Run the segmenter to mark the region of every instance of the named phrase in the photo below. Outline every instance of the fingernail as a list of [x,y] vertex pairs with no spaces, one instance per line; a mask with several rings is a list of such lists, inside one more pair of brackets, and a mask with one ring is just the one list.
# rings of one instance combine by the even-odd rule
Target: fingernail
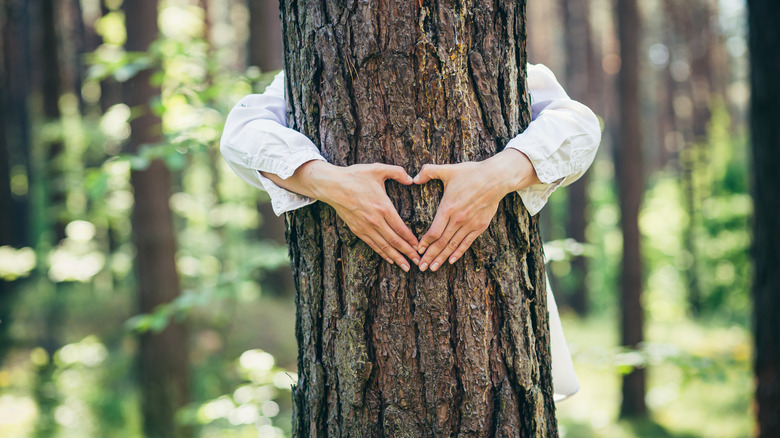
[[439,268],[439,264],[438,262],[434,262],[431,266],[431,270],[434,271],[435,271]]
[[405,272],[408,272],[410,268],[409,265],[405,264],[402,264],[401,267]]
[[453,264],[457,261],[457,257],[454,256],[450,258],[449,261],[450,264]]
[[418,249],[418,253],[423,254],[427,248],[425,247],[419,247]]
[[427,263],[423,263],[423,264],[419,266],[420,270],[421,271],[425,271],[427,269],[428,265]]
[[414,264],[417,265],[419,264],[419,258],[414,258],[413,261]]
[[393,265],[394,263],[392,259],[388,258],[386,260],[389,264]]

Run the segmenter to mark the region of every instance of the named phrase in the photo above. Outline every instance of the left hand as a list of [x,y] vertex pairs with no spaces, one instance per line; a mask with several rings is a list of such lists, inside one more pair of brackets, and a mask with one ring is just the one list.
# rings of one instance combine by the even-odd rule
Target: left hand
[[418,250],[423,256],[419,263],[420,270],[424,271],[430,266],[431,271],[436,271],[447,259],[451,265],[460,258],[480,234],[487,228],[496,212],[499,202],[509,193],[540,182],[530,161],[522,152],[509,148],[482,162],[468,162],[446,165],[425,164],[414,180],[414,184],[424,184],[433,179],[440,179],[444,186],[444,192],[432,224],[418,245]]

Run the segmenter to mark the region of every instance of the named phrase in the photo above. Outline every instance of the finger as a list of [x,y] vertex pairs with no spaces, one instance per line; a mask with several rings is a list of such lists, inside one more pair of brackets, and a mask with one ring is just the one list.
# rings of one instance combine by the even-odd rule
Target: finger
[[424,184],[433,179],[443,179],[441,174],[444,166],[440,165],[430,164],[424,164],[419,173],[414,177],[413,182],[416,184]]
[[385,232],[385,237],[390,236],[395,239],[397,239],[397,242],[389,239],[388,240],[393,246],[416,264],[419,264],[420,255],[417,253],[416,249],[418,242],[416,238],[412,232],[405,224],[397,214],[385,218],[387,226],[387,230]]
[[365,234],[357,236],[364,242],[376,253],[386,261],[391,264],[394,264],[394,262],[368,235]]
[[444,208],[440,205],[433,222],[428,230],[422,238],[417,246],[417,249],[420,254],[424,254],[430,245],[441,238],[449,221],[449,215],[446,207]]
[[374,232],[369,236],[376,246],[386,255],[385,258],[390,264],[396,263],[406,272],[408,272],[410,268],[409,263],[400,252],[399,252],[378,232]]
[[449,242],[460,227],[450,220],[447,226],[439,239],[434,242],[428,247],[420,261],[420,268],[424,271],[428,266],[432,266],[434,260],[446,247]]
[[462,257],[474,241],[481,233],[477,231],[473,231],[465,236],[465,237],[458,247],[449,258],[449,263],[453,264]]
[[470,232],[466,227],[461,227],[444,246],[440,253],[435,257],[430,266],[431,271],[436,271],[445,263],[453,252],[458,249],[461,243]]
[[413,181],[412,177],[406,172],[404,168],[400,166],[381,164],[376,164],[379,175],[385,179],[391,179],[405,185],[411,185]]

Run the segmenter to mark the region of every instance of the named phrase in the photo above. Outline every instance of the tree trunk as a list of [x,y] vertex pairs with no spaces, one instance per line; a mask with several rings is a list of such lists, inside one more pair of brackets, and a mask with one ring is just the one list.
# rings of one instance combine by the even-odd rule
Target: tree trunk
[[[42,70],[42,82],[40,87],[44,119],[50,123],[60,122],[60,115],[59,102],[62,89],[61,84],[64,69],[60,59],[59,41],[62,35],[59,31],[60,26],[57,20],[60,2],[56,0],[45,0],[40,2],[39,11],[40,15],[41,37],[39,51]],[[62,137],[45,143],[47,157],[46,162],[42,167],[45,176],[41,180],[46,197],[46,207],[49,212],[54,214],[46,218],[47,226],[52,226],[54,230],[54,245],[65,238],[65,224],[64,216],[66,191],[63,168],[64,145]]]
[[[279,2],[275,0],[249,0],[248,4],[250,12],[249,47],[249,65],[258,66],[263,72],[281,69],[283,65],[283,52],[281,23],[279,11]],[[262,240],[269,240],[280,245],[284,244],[284,237],[285,223],[284,218],[276,216],[270,203],[266,201],[259,201],[257,207],[262,221],[258,229],[258,237]],[[291,296],[294,290],[293,277],[289,266],[282,266],[272,271],[266,271],[264,276],[260,281],[263,292],[281,296]]]
[[[572,97],[594,108],[597,84],[594,48],[592,42],[590,20],[590,0],[561,0],[566,51],[565,64],[566,87]],[[568,237],[580,242],[586,242],[586,233],[588,201],[587,195],[588,173],[570,186],[567,192],[568,207],[566,228]],[[567,300],[570,306],[581,316],[587,315],[588,309],[588,295],[585,281],[587,272],[587,261],[585,256],[574,256],[571,262],[571,274],[574,278],[574,285]]]
[[283,58],[282,35],[279,6],[279,2],[275,0],[248,0],[248,8],[250,13],[249,48],[249,56],[250,64],[257,66],[264,72],[282,69]]
[[777,164],[780,160],[780,108],[776,105],[780,95],[780,58],[776,57],[780,50],[780,31],[776,21],[780,13],[780,3],[770,0],[748,0],[749,45],[751,56],[751,117],[753,173],[754,221],[753,254],[755,259],[753,293],[754,297],[755,361],[756,388],[757,438],[780,437],[780,319],[776,316],[780,305],[780,272],[777,268],[780,258],[780,187],[777,183]]
[[[18,248],[31,245],[29,187],[13,192],[11,183],[14,167],[18,173],[21,168],[24,174],[16,177],[26,177],[29,186],[30,174],[30,137],[27,98],[29,87],[30,62],[29,55],[29,3],[21,0],[0,0],[0,212],[0,246],[8,245]],[[0,365],[12,345],[9,330],[12,320],[14,303],[17,296],[15,285],[0,279]]]
[[[302,437],[557,436],[552,389],[544,269],[537,219],[530,217],[515,193],[503,200],[492,223],[461,260],[434,272],[405,272],[385,262],[351,233],[329,206],[319,203],[287,214],[290,254],[297,290],[298,385],[294,388],[293,436]],[[413,175],[426,163],[449,163],[484,159],[496,153],[531,120],[525,81],[525,3],[501,0],[453,5],[436,1],[356,4],[346,9],[337,0],[281,2],[290,126],[311,138],[334,165],[381,162],[403,166]],[[387,189],[400,214],[418,236],[431,224],[443,188],[439,183],[410,187],[390,183]]]
[[[171,174],[162,161],[156,159],[146,170],[134,170],[131,175],[135,204],[133,215],[134,240],[137,248],[138,295],[140,311],[144,313],[150,312],[158,305],[172,301],[179,295],[179,282],[174,259],[176,248],[171,210],[169,204]],[[139,371],[142,409],[145,435],[149,437],[182,437],[190,435],[190,431],[180,426],[176,420],[176,412],[187,403],[189,396],[187,334],[183,325],[174,320],[160,333],[145,332],[140,338]],[[136,153],[141,145],[161,142],[161,120],[150,112],[149,100],[160,92],[150,85],[151,70],[144,70],[125,83],[125,102],[140,114],[131,123],[131,135],[128,152]],[[135,0],[125,3],[128,51],[146,51],[157,36],[157,0]]]
[[685,210],[689,219],[683,231],[683,240],[689,260],[689,267],[685,270],[690,310],[694,316],[700,315],[702,308],[702,289],[699,280],[699,254],[697,234],[701,194],[697,178],[698,170],[702,165],[702,156],[707,135],[707,124],[710,119],[710,82],[711,60],[708,39],[710,18],[706,1],[699,0],[692,2],[688,1],[677,4],[678,16],[682,21],[681,32],[685,36],[690,68],[690,80],[686,83],[692,106],[692,112],[690,122],[691,140],[685,143],[680,159]]
[[[623,232],[623,251],[620,282],[621,286],[622,344],[635,349],[643,340],[643,313],[641,304],[642,282],[642,269],[638,215],[643,193],[642,160],[642,144],[640,122],[639,89],[640,21],[636,0],[617,0],[617,10],[618,34],[622,64],[618,79],[619,123],[619,132],[615,150],[621,217],[621,228]],[[645,394],[645,373],[643,368],[638,368],[623,377],[621,412],[622,417],[646,415]]]

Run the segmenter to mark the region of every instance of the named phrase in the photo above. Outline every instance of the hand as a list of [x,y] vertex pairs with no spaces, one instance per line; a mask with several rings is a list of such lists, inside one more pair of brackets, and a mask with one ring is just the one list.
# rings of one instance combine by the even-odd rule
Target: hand
[[382,164],[359,164],[346,167],[335,166],[322,161],[311,161],[300,168],[313,197],[329,204],[355,235],[366,243],[376,252],[391,264],[396,263],[405,271],[409,272],[410,266],[404,255],[417,264],[420,257],[416,250],[418,243],[417,238],[401,219],[386,193],[384,184],[389,178],[405,185],[412,185],[412,179],[402,167]]
[[448,258],[450,264],[455,263],[465,252],[479,235],[487,228],[495,214],[499,203],[506,194],[540,182],[530,161],[524,154],[514,149],[506,149],[489,159],[481,162],[469,162],[447,165],[424,165],[420,172],[413,180],[415,184],[424,184],[432,179],[438,179],[443,182],[444,192],[432,224],[417,246],[419,253],[423,255],[418,266],[423,272],[429,267],[435,272]]

